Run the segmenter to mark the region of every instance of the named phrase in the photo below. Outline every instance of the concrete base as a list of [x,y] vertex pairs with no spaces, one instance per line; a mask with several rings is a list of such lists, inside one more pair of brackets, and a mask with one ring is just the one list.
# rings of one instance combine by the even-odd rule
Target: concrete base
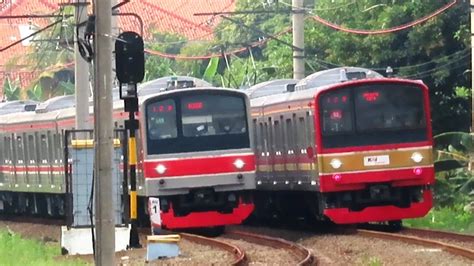
[[[72,255],[82,255],[93,254],[92,237],[91,228],[71,228],[68,230],[66,226],[61,226],[61,247],[63,255],[67,254]],[[115,227],[115,252],[126,250],[129,244],[130,234],[130,227]]]

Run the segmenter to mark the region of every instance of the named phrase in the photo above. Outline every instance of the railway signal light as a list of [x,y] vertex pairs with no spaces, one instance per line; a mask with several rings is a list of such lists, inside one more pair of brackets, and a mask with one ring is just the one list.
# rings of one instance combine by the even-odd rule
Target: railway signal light
[[138,33],[127,31],[122,33],[118,36],[118,40],[115,42],[116,64],[116,74],[118,79],[120,83],[124,84],[128,84],[132,83],[135,84],[142,81],[144,77],[145,60],[144,57],[144,43],[142,38]]

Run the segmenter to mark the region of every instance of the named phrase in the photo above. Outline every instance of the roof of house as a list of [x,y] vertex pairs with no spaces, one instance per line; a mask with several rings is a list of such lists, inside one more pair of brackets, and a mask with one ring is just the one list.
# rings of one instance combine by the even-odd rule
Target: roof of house
[[[139,20],[135,16],[125,15],[127,13],[135,13],[141,18],[144,26],[143,30],[145,39],[150,36],[150,30],[153,29],[162,32],[175,33],[184,36],[190,40],[204,40],[213,38],[213,29],[219,21],[216,16],[194,16],[195,13],[209,12],[232,11],[235,7],[236,0],[159,0],[132,0],[119,8],[119,13],[124,14],[118,17],[118,27],[122,30],[133,30],[137,32],[141,32]],[[18,57],[33,52],[31,48],[20,43],[7,49],[6,48],[21,39],[20,28],[30,25],[43,27],[51,23],[52,19],[36,18],[1,18],[7,16],[37,14],[58,14],[60,4],[75,2],[74,0],[2,0],[0,4],[0,88],[2,91],[4,77],[8,75],[14,78],[18,77],[21,84],[25,86],[35,74],[21,69],[5,71],[6,63],[12,64],[12,58]],[[120,3],[125,0],[115,0]],[[89,6],[89,12],[93,7]]]

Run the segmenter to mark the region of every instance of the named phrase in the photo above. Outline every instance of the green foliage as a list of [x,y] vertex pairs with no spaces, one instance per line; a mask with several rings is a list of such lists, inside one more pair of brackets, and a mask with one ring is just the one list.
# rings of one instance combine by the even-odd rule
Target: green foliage
[[63,93],[65,95],[71,95],[75,93],[75,84],[72,84],[74,83],[67,81],[69,82],[60,81],[58,87]]
[[7,100],[11,101],[14,100],[19,100],[20,98],[20,86],[18,82],[14,81],[12,82],[9,77],[5,78],[3,88],[4,95],[5,95]]
[[455,206],[449,207],[433,208],[424,218],[410,219],[404,220],[404,225],[411,227],[428,228],[451,231],[474,234],[474,213],[470,211],[466,210],[462,204],[456,204]]
[[2,231],[0,233],[0,265],[36,265],[84,265],[85,263],[76,260],[74,261],[59,261],[55,260],[55,257],[60,256],[60,248],[56,245],[43,244],[37,241],[33,240],[22,239],[20,236],[9,231]]
[[31,89],[27,90],[27,95],[30,100],[41,101],[43,100],[43,90],[40,84],[35,84]]
[[205,71],[203,75],[203,78],[204,80],[212,82],[212,80],[216,74],[217,73],[217,69],[219,62],[219,58],[211,58]]

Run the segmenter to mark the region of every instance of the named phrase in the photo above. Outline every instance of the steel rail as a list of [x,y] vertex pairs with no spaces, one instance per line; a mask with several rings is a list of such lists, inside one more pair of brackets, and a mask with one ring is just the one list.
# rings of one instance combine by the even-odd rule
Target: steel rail
[[252,233],[234,230],[226,231],[225,236],[238,237],[246,241],[266,246],[281,248],[285,249],[290,250],[292,254],[301,260],[296,265],[313,265],[317,264],[317,262],[312,254],[309,250],[302,246],[296,243],[285,240],[280,238],[276,238],[267,236],[259,235]]
[[425,239],[418,237],[414,236],[410,236],[393,233],[380,232],[371,230],[357,229],[357,234],[368,237],[374,237],[376,238],[392,240],[405,242],[407,243],[438,248],[445,251],[455,255],[462,256],[469,259],[474,260],[474,250],[471,250],[454,245],[432,240]]
[[230,253],[234,254],[235,260],[230,264],[233,265],[246,265],[247,261],[246,253],[237,246],[215,239],[205,237],[191,234],[184,233],[180,233],[180,234],[183,238],[196,243],[204,245],[218,247],[227,251]]

